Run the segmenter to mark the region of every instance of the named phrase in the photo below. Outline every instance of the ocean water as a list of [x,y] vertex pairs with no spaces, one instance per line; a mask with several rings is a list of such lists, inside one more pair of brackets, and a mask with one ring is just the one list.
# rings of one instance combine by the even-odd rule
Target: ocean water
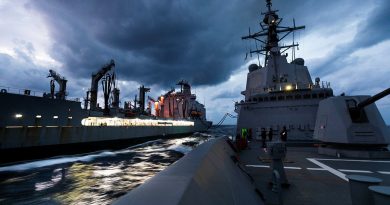
[[176,161],[189,152],[195,147],[213,138],[224,136],[232,137],[235,130],[235,126],[221,126],[219,127],[214,127],[203,133],[195,133],[184,138],[166,139],[161,139],[150,141],[119,150],[104,150],[88,153],[75,155],[61,156],[37,160],[4,166],[0,166],[0,204],[110,204],[116,199],[143,183],[146,180]]

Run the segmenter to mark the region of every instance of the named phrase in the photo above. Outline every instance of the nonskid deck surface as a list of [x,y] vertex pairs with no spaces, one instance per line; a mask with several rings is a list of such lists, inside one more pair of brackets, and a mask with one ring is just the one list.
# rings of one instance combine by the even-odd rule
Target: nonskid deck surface
[[[290,184],[289,188],[283,188],[283,200],[284,204],[300,205],[307,204],[330,204],[339,205],[351,204],[349,185],[345,175],[354,174],[371,176],[379,178],[383,180],[382,185],[390,186],[390,160],[367,160],[340,158],[336,158],[317,154],[317,147],[287,147],[287,156],[284,164],[287,177]],[[244,165],[246,170],[254,179],[255,185],[263,194],[267,204],[272,204],[276,202],[276,197],[271,190],[269,183],[271,180],[271,171],[270,167],[271,163],[267,154],[258,141],[249,142],[249,148],[240,152],[239,155],[240,162]]]

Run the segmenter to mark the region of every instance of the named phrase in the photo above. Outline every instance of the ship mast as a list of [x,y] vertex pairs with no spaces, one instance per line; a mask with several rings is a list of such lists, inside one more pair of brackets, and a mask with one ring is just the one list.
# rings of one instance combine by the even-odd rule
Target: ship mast
[[[261,48],[254,50],[250,50],[250,54],[255,53],[259,55],[260,54],[265,56],[265,66],[269,65],[268,64],[268,60],[270,57],[279,56],[290,48],[299,46],[299,44],[295,43],[288,45],[279,46],[279,42],[292,32],[296,30],[304,29],[306,26],[300,26],[296,27],[294,22],[293,27],[287,27],[278,25],[284,20],[277,15],[278,10],[272,10],[272,4],[271,0],[266,0],[267,12],[261,13],[264,17],[262,22],[260,22],[261,31],[251,34],[249,31],[249,35],[242,37],[242,40],[252,39],[262,44]],[[282,34],[283,32],[283,37],[279,38],[278,34]],[[266,40],[262,39],[262,37],[266,37]]]

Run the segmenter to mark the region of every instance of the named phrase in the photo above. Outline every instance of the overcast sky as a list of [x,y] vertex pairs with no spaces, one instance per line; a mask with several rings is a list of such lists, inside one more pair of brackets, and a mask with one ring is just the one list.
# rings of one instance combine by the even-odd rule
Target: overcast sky
[[[111,59],[115,60],[122,102],[133,98],[139,85],[143,84],[152,88],[150,95],[154,97],[167,91],[181,79],[185,79],[191,82],[200,102],[206,104],[208,119],[218,122],[225,112],[233,113],[234,102],[242,99],[240,92],[245,89],[247,67],[250,63],[258,62],[256,57],[245,59],[245,53],[249,47],[254,48],[255,44],[240,40],[242,35],[246,35],[250,26],[252,31],[259,30],[260,13],[265,10],[264,0],[174,0],[170,1],[142,0],[111,1],[95,0],[74,1],[70,0],[24,0],[12,1],[0,0],[0,86],[15,88],[27,88],[39,91],[49,91],[49,81],[46,77],[49,69],[53,69],[68,79],[68,91],[71,98],[83,98],[90,85],[90,75]],[[337,1],[317,0],[273,0],[273,6],[279,10],[279,16],[283,17],[283,25],[291,25],[293,17],[298,25],[305,25],[306,29],[295,34],[295,39],[300,45],[296,55],[305,59],[313,79],[318,76],[323,80],[330,82],[336,96],[345,91],[346,95],[374,94],[390,86],[390,0],[341,0]],[[377,102],[383,117],[390,125],[390,96]],[[228,119],[226,123],[235,125],[235,119]]]

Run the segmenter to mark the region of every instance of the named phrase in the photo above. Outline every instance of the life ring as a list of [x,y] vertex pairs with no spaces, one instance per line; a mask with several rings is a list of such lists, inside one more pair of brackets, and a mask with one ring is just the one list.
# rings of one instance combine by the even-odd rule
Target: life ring
[[0,92],[3,93],[7,93],[7,90],[5,89],[1,89]]

